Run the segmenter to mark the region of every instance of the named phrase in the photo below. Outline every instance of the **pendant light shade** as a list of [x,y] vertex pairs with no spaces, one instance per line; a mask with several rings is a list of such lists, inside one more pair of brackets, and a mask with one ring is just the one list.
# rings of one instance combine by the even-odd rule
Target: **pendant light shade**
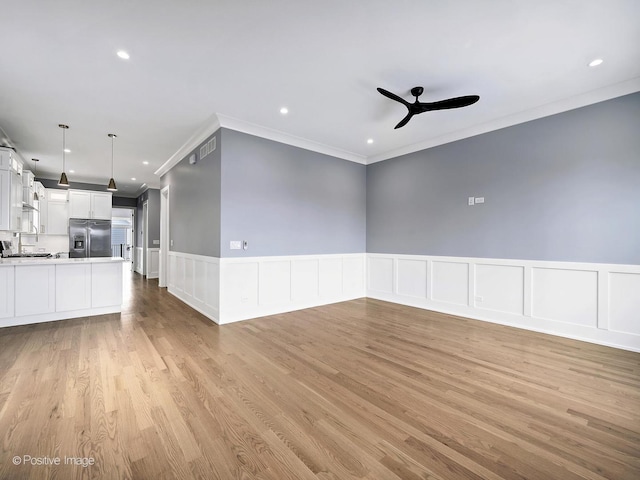
[[62,150],[63,166],[62,173],[58,185],[64,187],[69,187],[69,183],[65,171],[65,148],[66,150],[65,139],[66,141],[65,134],[66,130],[69,129],[69,125],[59,124],[58,126],[62,129],[63,135],[62,145],[63,151]]
[[[34,163],[34,183],[37,179],[37,162],[39,162],[39,159],[35,158],[31,158]],[[38,201],[39,199],[39,197],[36,189],[34,187],[33,199],[34,201]]]
[[108,184],[107,189],[109,191],[117,191],[117,187],[114,178],[114,173],[113,175],[114,167],[114,139],[118,136],[115,134],[111,134],[111,133],[107,135],[111,138],[112,147],[111,164],[112,168],[111,177]]

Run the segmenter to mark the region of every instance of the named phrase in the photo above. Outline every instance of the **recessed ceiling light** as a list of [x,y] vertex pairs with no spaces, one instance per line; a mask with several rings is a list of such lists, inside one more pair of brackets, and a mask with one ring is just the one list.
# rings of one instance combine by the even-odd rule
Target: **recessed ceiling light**
[[283,107],[280,109],[280,113],[284,115],[286,115],[288,113],[288,109],[287,107]]
[[150,163],[148,161],[144,161],[142,162],[144,165],[148,165]]
[[67,153],[71,153],[71,150],[70,149],[66,149],[65,147],[64,152]]
[[601,65],[603,63],[603,59],[599,58],[592,60],[588,65],[589,67],[593,67]]
[[136,178],[134,177],[131,178],[132,181],[136,181]]
[[375,141],[371,138],[369,138],[367,141],[368,144],[371,144]]
[[117,53],[117,56],[122,59],[128,60],[130,57],[130,56],[127,52],[123,50],[119,50]]

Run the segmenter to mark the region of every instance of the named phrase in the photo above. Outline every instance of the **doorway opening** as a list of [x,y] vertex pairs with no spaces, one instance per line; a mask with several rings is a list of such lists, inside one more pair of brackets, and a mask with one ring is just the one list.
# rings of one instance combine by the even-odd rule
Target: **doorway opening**
[[112,251],[112,256],[121,257],[125,259],[124,268],[130,271],[133,269],[133,246],[135,218],[135,208],[122,207],[112,209],[111,247]]

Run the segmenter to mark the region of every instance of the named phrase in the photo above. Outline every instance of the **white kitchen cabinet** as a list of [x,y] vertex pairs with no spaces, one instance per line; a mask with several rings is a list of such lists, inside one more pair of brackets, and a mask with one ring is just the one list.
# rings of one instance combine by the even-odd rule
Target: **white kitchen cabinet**
[[56,282],[55,296],[56,300],[56,312],[61,312],[86,309],[91,308],[91,264],[70,265],[58,264],[55,272]]
[[4,170],[0,169],[0,230],[10,230],[9,226],[12,209],[11,211],[10,178],[10,174],[9,170]]
[[91,278],[91,304],[92,308],[107,307],[117,305],[121,305],[123,288],[122,277],[122,263],[116,262],[108,263],[94,263],[91,265],[92,269]]
[[11,231],[20,231],[22,227],[22,164],[12,149],[1,147],[0,153],[0,230]]
[[68,235],[68,225],[69,213],[68,194],[68,190],[52,189],[45,189],[45,194],[40,204],[40,233],[45,234],[64,235]]
[[76,190],[69,190],[69,218],[100,219],[111,219],[112,211],[112,194],[109,192],[95,192]]
[[55,265],[23,265],[15,269],[15,317],[51,313],[55,311]]
[[0,318],[8,318],[14,316],[14,266],[0,266]]

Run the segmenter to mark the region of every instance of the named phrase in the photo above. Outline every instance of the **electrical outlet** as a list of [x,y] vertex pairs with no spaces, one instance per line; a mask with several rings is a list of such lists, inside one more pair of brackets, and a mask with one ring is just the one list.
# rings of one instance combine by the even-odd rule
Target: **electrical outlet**
[[485,202],[485,198],[483,197],[476,197],[475,200],[475,204],[483,204]]
[[230,249],[234,250],[238,250],[242,249],[242,241],[230,241]]

